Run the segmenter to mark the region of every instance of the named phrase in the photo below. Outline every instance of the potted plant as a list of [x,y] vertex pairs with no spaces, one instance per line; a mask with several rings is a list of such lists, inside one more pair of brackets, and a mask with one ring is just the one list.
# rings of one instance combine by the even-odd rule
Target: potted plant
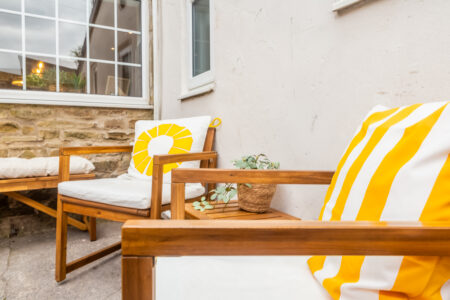
[[[238,197],[238,205],[241,209],[252,212],[263,213],[269,209],[273,197],[276,190],[276,184],[238,184],[237,187],[233,184],[226,184],[226,185],[218,187],[210,192],[211,193],[210,200],[213,201],[221,201],[226,204],[237,195]],[[240,169],[257,169],[262,170],[275,169],[279,169],[279,163],[270,161],[265,154],[260,154],[254,155],[245,156],[238,160],[233,161],[234,166]],[[202,197],[201,202],[194,202],[193,204],[195,209],[203,211],[207,209],[213,209],[214,205],[207,201],[206,197]]]

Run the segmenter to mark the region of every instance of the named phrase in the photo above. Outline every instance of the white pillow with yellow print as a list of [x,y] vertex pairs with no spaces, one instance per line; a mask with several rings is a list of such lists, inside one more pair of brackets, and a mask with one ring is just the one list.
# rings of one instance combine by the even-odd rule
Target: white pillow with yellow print
[[[141,120],[136,122],[135,129],[135,141],[130,165],[128,170],[128,174],[135,177],[143,179],[150,179],[153,172],[153,156],[165,154],[179,154],[199,152],[203,151],[204,144],[208,128],[212,118],[208,116],[202,116],[200,117],[156,121],[150,120]],[[201,161],[191,161],[193,162],[173,163],[165,165],[163,170],[165,183],[170,183],[171,175],[171,170],[175,168],[198,168]]]

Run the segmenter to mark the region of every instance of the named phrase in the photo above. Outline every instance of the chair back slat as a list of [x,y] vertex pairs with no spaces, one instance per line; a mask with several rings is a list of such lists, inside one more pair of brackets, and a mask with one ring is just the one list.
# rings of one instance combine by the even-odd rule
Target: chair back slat
[[[212,151],[213,149],[215,136],[216,128],[210,127],[209,126],[205,140],[203,151]],[[207,168],[208,166],[208,160],[203,160],[205,161],[201,161],[200,168]]]

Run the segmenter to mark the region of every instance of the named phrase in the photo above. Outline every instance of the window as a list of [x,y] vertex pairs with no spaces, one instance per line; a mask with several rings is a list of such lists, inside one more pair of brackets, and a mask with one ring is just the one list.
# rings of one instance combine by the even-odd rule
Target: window
[[148,60],[149,56],[148,35],[148,0],[0,0],[0,76],[0,102],[57,104],[132,107],[149,108]]
[[213,7],[213,0],[188,0],[188,6],[187,14],[188,24],[188,65],[187,69],[188,73],[188,89],[191,90],[210,84],[214,81],[213,38],[213,19],[212,15]]

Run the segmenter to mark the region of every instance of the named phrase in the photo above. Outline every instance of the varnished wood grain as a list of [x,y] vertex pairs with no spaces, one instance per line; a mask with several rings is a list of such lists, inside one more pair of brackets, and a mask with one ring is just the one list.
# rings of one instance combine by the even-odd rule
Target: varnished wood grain
[[120,250],[121,246],[121,242],[117,242],[100,250],[96,251],[85,256],[81,258],[75,260],[67,264],[66,271],[68,273],[73,271],[90,263],[103,257],[116,251]]
[[304,171],[282,170],[246,170],[224,169],[176,169],[172,171],[172,182],[179,183],[193,183],[198,182],[221,183],[248,183],[277,184],[329,184],[333,176],[334,172],[330,171]]
[[122,257],[122,300],[149,300],[154,299],[155,292],[153,288],[154,277],[153,279],[154,271],[154,257]]
[[181,220],[185,218],[185,186],[184,184],[176,183],[172,183],[171,188],[171,194],[172,198],[171,205],[171,215],[172,219],[174,219]]
[[97,208],[98,209],[121,213],[146,217],[149,217],[149,209],[140,209],[124,207],[106,204],[104,203],[89,201],[62,195],[60,195],[60,198],[63,202],[85,207]]
[[129,221],[122,227],[123,255],[167,256],[176,255],[326,255],[402,255],[441,256],[450,254],[450,222],[431,224],[433,223],[371,222],[332,222],[310,221],[231,221],[175,220],[168,222],[154,220]]
[[211,210],[206,210],[202,212],[194,209],[192,203],[185,203],[185,211],[187,218],[191,219],[210,220],[259,220],[263,219],[266,220],[280,219],[289,220],[300,220],[297,218],[292,216],[274,209],[270,208],[267,212],[263,213],[255,213],[249,212],[242,210],[238,207],[237,201],[230,201],[226,207],[223,203],[215,204],[215,208]]
[[57,204],[56,241],[56,251],[55,274],[55,279],[58,283],[66,278],[66,268],[67,246],[67,215],[63,209],[63,204],[58,195]]
[[[217,153],[210,150],[213,144],[215,130],[208,130],[205,146],[205,152],[179,155],[168,155],[154,156],[153,161],[152,187],[151,202],[151,209],[142,210],[116,206],[93,201],[89,201],[58,195],[63,208],[61,216],[65,216],[68,212],[90,217],[90,221],[85,222],[88,226],[91,240],[95,240],[96,236],[95,218],[99,218],[121,222],[132,219],[160,219],[162,211],[170,208],[170,205],[162,206],[163,170],[164,164],[187,161],[204,160],[213,162],[210,164],[216,166],[217,160]],[[67,245],[67,240],[62,233],[67,234],[66,224],[60,220],[58,223],[61,229],[58,234],[61,238],[57,238],[57,260],[56,277],[57,281],[63,280],[66,276],[67,272],[91,262],[117,249],[117,247],[101,250],[66,265],[66,254],[65,249]],[[60,175],[59,180],[64,181],[68,180],[68,170],[70,162],[70,155],[105,153],[132,152],[132,146],[113,146],[111,147],[66,147],[60,149]],[[184,213],[184,208],[179,210]],[[182,199],[183,207],[185,199]]]
[[126,145],[127,146],[100,146],[78,147],[64,147],[60,148],[60,155],[70,156],[71,155],[97,154],[106,153],[113,153],[132,152],[134,146],[130,146]]
[[[4,192],[4,194],[11,198],[37,210],[42,212],[54,218],[58,217],[57,216],[57,211],[49,207],[30,198],[16,192]],[[68,224],[73,226],[83,231],[88,230],[87,225],[77,220],[70,217],[68,219]]]
[[[7,192],[27,191],[31,190],[42,189],[56,188],[58,184],[59,180],[59,176],[45,176],[41,177],[31,177],[11,179],[0,179],[0,193]],[[88,174],[74,174],[70,175],[70,180],[86,180],[95,178],[95,174],[90,173]]]
[[178,162],[182,162],[200,160],[205,160],[217,158],[217,152],[213,151],[208,151],[210,152],[187,153],[183,154],[175,154],[159,155],[155,155],[153,159],[155,164],[165,164]]

